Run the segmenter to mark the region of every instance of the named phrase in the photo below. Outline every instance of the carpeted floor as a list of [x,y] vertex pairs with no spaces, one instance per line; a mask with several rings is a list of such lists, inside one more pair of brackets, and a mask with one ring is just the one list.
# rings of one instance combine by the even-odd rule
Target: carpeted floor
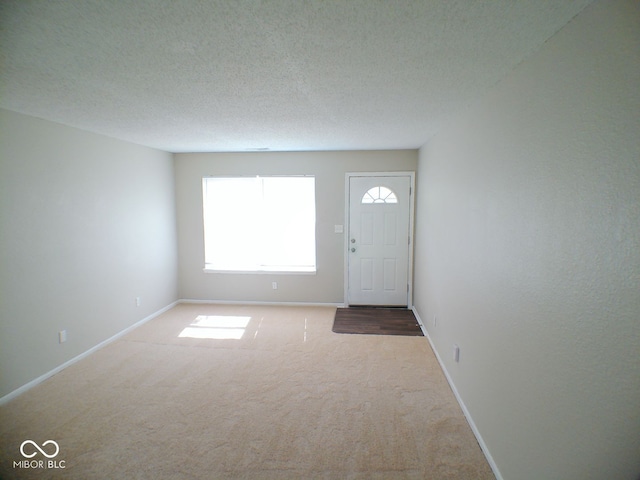
[[[61,372],[0,408],[0,478],[141,479],[488,479],[494,477],[424,337],[332,334],[334,308],[329,308],[180,305]],[[24,460],[19,447],[27,438],[41,445],[48,440],[56,441],[60,450],[54,460],[65,468],[14,468],[14,462]],[[25,450],[47,466],[47,459],[28,444]]]

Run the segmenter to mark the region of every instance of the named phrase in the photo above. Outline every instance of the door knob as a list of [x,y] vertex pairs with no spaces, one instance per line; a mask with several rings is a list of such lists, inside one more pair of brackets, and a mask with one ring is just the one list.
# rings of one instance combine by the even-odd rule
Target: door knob
[[356,250],[355,246],[354,248],[353,246],[351,249],[351,252],[355,252]]
[[352,238],[351,241],[351,243],[355,243],[356,242],[355,238]]

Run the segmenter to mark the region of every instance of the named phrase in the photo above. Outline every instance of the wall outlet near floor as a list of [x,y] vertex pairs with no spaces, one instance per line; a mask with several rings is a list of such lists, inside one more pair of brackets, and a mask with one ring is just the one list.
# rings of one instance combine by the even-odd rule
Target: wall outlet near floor
[[458,345],[454,344],[453,347],[453,358],[455,362],[459,362],[460,354],[460,349]]
[[436,327],[437,325],[437,317],[435,314],[433,317],[433,326]]
[[58,337],[60,345],[61,344],[67,341],[67,332],[66,330],[62,330],[58,332]]
[[278,286],[277,282],[272,282],[272,289],[276,290],[277,288],[278,290]]
[[135,301],[136,303],[136,307],[140,307],[141,305],[141,297],[137,296],[139,297],[136,297]]

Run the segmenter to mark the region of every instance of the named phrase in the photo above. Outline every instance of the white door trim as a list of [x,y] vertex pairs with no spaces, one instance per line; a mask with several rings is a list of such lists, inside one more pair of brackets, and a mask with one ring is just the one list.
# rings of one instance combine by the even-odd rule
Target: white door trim
[[345,189],[344,248],[343,252],[344,260],[343,273],[344,281],[344,306],[349,307],[349,297],[348,293],[349,285],[349,265],[348,261],[349,257],[347,253],[349,249],[350,215],[350,179],[353,177],[393,177],[410,176],[409,225],[409,232],[410,242],[408,260],[408,282],[407,305],[410,310],[413,306],[413,267],[414,237],[415,171],[396,171],[394,172],[347,172],[345,175]]

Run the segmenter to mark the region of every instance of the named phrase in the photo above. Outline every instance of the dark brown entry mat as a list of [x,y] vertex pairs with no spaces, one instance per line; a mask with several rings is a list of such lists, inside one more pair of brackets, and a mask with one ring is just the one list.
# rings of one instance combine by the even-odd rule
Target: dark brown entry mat
[[416,318],[411,310],[404,308],[358,307],[350,307],[348,308],[337,308],[334,320],[332,331],[336,333],[357,334],[392,335],[419,336],[424,336]]

